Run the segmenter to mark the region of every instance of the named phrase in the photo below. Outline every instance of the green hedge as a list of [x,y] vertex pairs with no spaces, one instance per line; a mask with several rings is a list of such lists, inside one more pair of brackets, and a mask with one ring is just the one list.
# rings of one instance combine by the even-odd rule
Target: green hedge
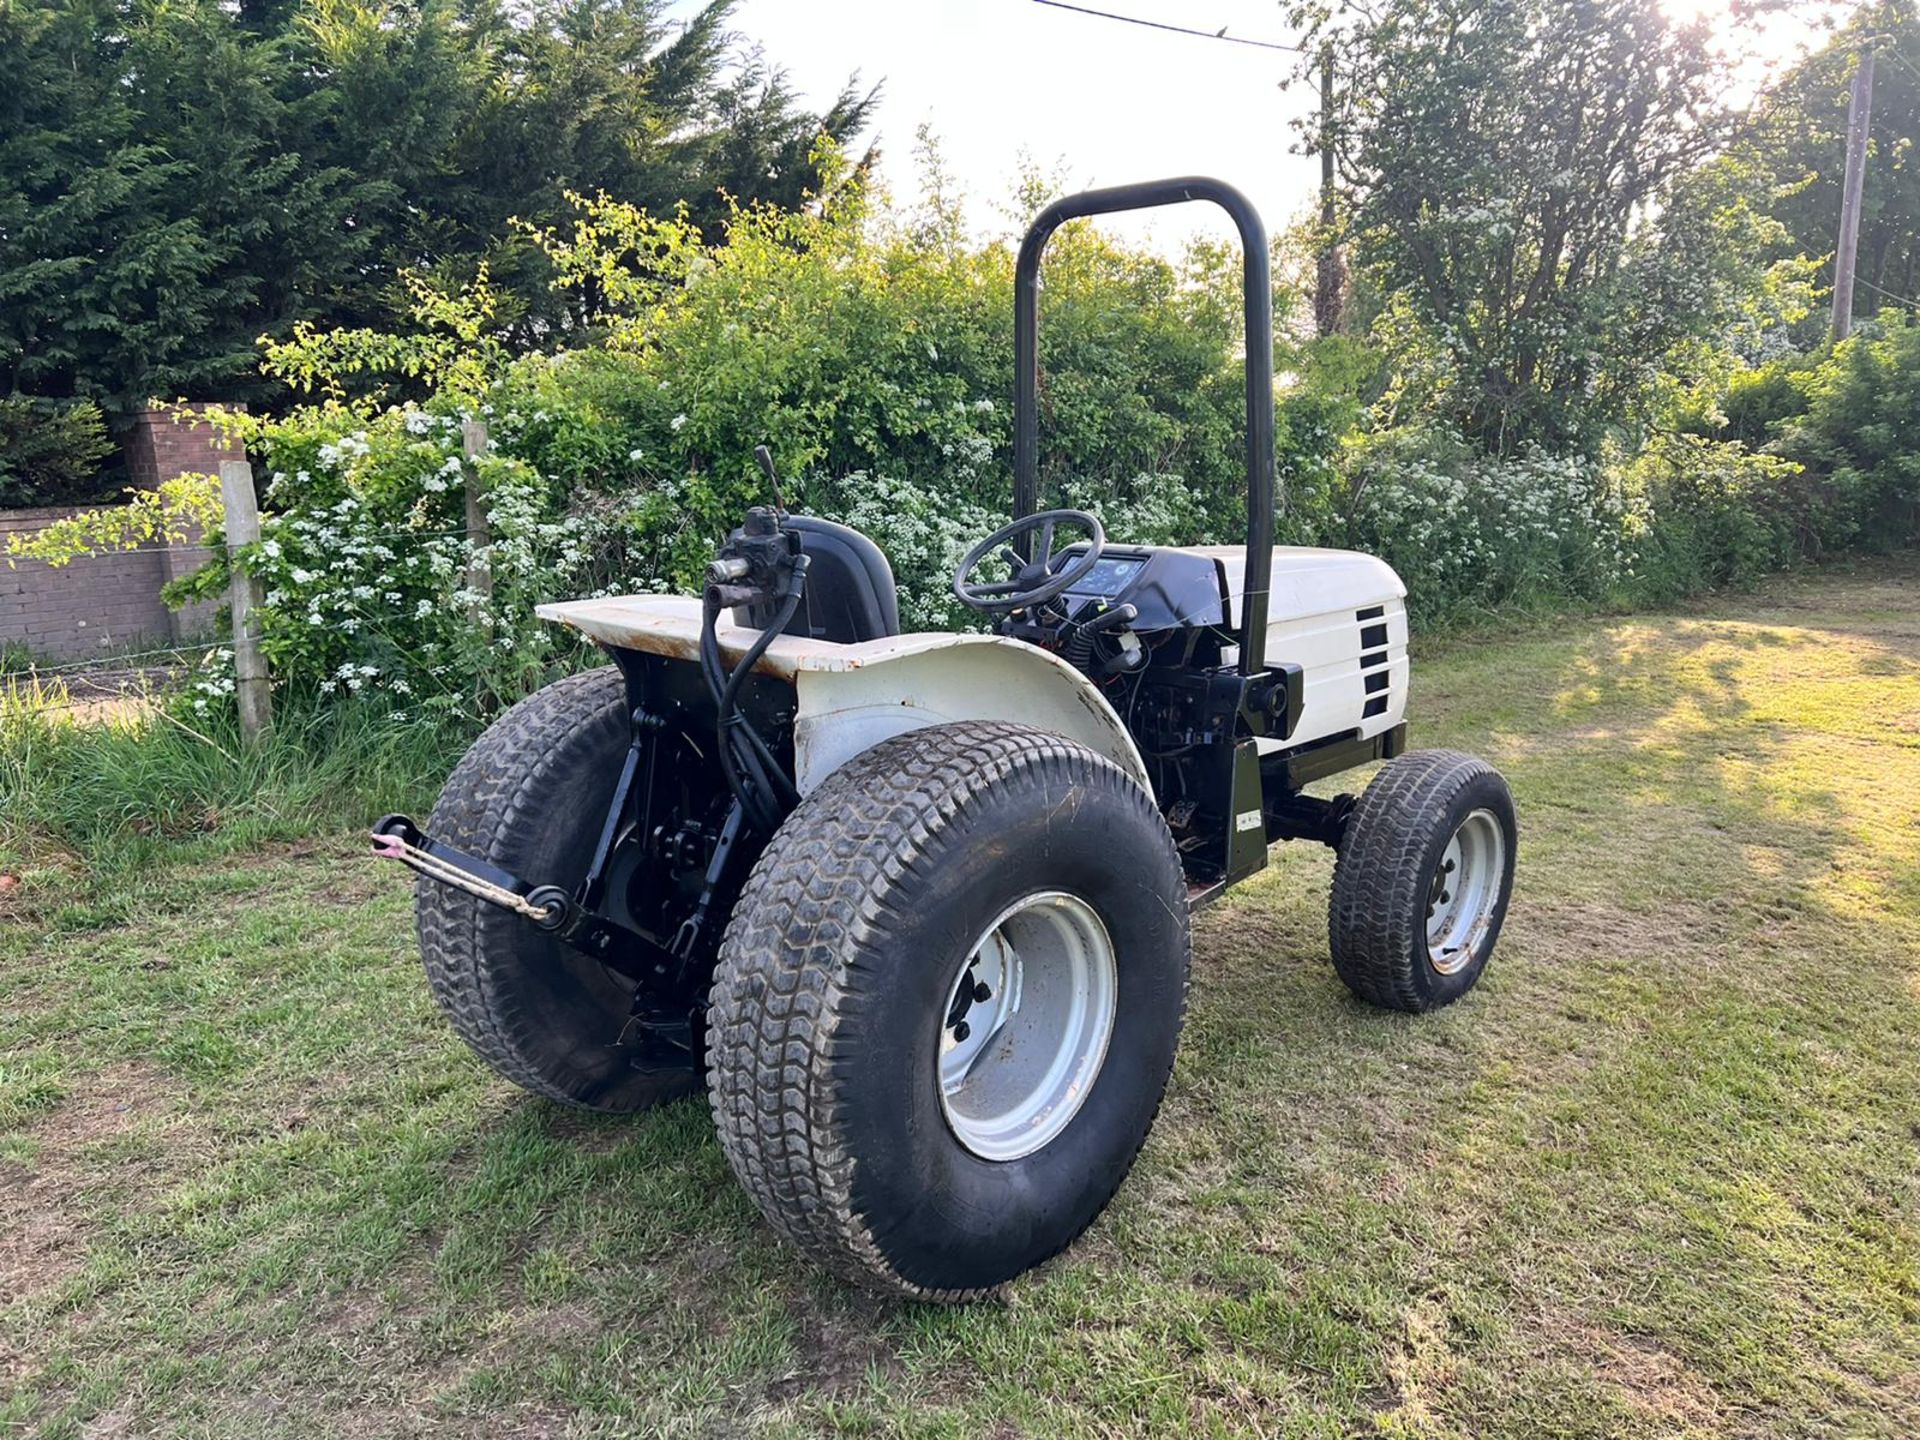
[[[581,658],[576,641],[533,619],[533,605],[554,597],[693,588],[717,540],[769,491],[751,451],[770,445],[792,504],[866,529],[893,560],[909,626],[970,624],[946,593],[960,551],[1009,513],[1012,256],[1006,246],[873,211],[862,188],[845,183],[810,212],[736,211],[726,245],[708,248],[689,226],[594,199],[567,233],[536,233],[561,277],[596,296],[593,327],[574,351],[512,360],[498,347],[486,282],[457,297],[418,287],[413,331],[304,333],[268,350],[268,367],[317,397],[283,418],[230,417],[269,472],[263,539],[251,563],[267,584],[266,639],[275,675],[287,686],[331,695],[385,690],[402,704],[478,717]],[[1292,382],[1278,401],[1282,541],[1358,547],[1384,556],[1408,581],[1416,624],[1456,624],[1500,608],[1655,601],[1751,577],[1844,546],[1911,542],[1920,485],[1920,331],[1885,321],[1831,351],[1736,373],[1673,430],[1598,454],[1489,456],[1429,423],[1370,430],[1353,341],[1281,355]],[[1069,226],[1050,251],[1043,302],[1043,486],[1048,499],[1098,510],[1114,534],[1142,542],[1237,540],[1244,524],[1238,269],[1231,254],[1202,248],[1178,265]],[[490,595],[468,589],[460,431],[463,416],[486,421],[493,448],[479,467],[490,509]],[[179,593],[207,595],[223,578],[217,564]],[[207,678],[202,703],[225,703],[219,677]]]
[[91,401],[56,402],[16,394],[0,396],[0,509],[43,507],[89,503],[106,497],[101,464],[113,450],[100,408]]

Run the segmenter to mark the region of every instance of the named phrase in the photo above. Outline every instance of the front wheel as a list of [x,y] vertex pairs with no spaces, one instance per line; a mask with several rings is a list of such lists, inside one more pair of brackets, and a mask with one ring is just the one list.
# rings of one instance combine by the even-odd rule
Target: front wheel
[[1421,1013],[1451,1003],[1474,986],[1487,964],[1502,927],[1512,887],[1517,835],[1512,793],[1499,773],[1474,756],[1447,750],[1413,751],[1387,763],[1355,804],[1340,845],[1330,902],[1330,946],[1336,971],[1357,997],[1385,1007]]
[[872,1287],[936,1301],[976,1298],[1061,1251],[1093,1221],[1123,1181],[1151,1126],[1170,1073],[1184,1012],[1189,950],[1185,885],[1174,844],[1150,795],[1109,761],[1056,735],[1002,723],[960,723],[915,731],[860,754],[809,795],[777,833],[746,884],[723,943],[708,1010],[708,1091],[721,1142],[732,1167],[772,1226],[824,1265]]

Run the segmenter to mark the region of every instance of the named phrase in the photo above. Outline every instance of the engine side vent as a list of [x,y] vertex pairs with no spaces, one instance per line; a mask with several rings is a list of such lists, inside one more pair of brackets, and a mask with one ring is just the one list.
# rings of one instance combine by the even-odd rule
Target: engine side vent
[[1366,699],[1362,712],[1363,718],[1372,718],[1386,713],[1390,700],[1387,640],[1388,628],[1384,621],[1384,606],[1373,606],[1357,610],[1355,619],[1360,625],[1360,663]]

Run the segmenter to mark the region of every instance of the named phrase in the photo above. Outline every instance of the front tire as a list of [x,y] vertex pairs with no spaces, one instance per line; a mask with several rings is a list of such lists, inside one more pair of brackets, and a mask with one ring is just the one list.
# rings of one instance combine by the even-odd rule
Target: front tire
[[1412,751],[1384,765],[1353,807],[1341,842],[1330,901],[1330,948],[1337,973],[1357,997],[1383,1007],[1422,1013],[1454,1002],[1477,983],[1497,942],[1511,893],[1517,836],[1513,799],[1504,779],[1482,760],[1453,750]]
[[946,1302],[981,1296],[1061,1251],[1093,1221],[1123,1181],[1152,1124],[1171,1070],[1184,1013],[1189,947],[1185,883],[1169,832],[1148,794],[1113,763],[1063,738],[1014,724],[973,722],[925,728],[883,743],[850,761],[801,803],[760,858],[734,911],[711,992],[707,1056],[710,1100],[724,1153],[769,1223],[817,1261],[871,1288]]
[[[530,1091],[566,1105],[615,1113],[639,1112],[696,1090],[700,1081],[696,1066],[636,1068],[634,1050],[620,1043],[630,1017],[633,983],[515,915],[423,875],[416,883],[416,917],[421,951],[431,990],[457,1032],[496,1073]],[[427,826],[433,836],[526,879],[570,889],[587,870],[630,739],[625,683],[610,665],[564,678],[515,705],[479,738],[453,770]]]

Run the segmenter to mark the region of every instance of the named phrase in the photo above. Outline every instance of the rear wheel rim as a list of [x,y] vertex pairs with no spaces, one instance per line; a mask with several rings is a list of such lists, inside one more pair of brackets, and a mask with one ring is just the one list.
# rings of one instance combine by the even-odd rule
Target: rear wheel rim
[[1065,892],[1049,891],[1025,897],[1007,908],[980,934],[950,988],[940,1036],[936,1080],[946,1121],[960,1144],[981,1158],[1004,1163],[1037,1152],[1060,1135],[1084,1103],[1104,1063],[1115,1016],[1118,985],[1114,948],[1104,923],[1088,903]]
[[1441,975],[1457,974],[1472,962],[1496,915],[1505,872],[1506,844],[1504,831],[1493,812],[1482,807],[1469,813],[1451,836],[1430,879],[1427,907],[1426,938],[1429,963]]

